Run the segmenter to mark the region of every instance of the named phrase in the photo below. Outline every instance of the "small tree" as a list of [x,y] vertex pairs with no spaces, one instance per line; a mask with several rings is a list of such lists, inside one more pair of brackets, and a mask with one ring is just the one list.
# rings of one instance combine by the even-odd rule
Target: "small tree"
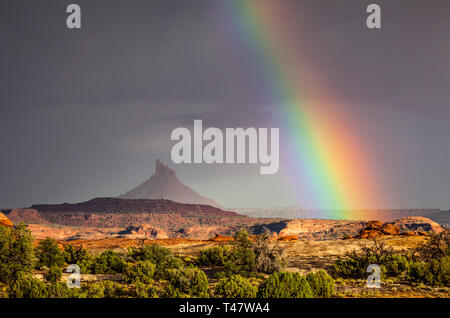
[[152,282],[153,275],[155,271],[155,265],[149,261],[139,261],[135,263],[127,263],[124,269],[124,273],[123,277],[125,282],[130,283],[135,283],[140,282],[146,284],[148,284]]
[[447,256],[450,256],[450,236],[449,231],[444,231],[438,234],[432,234],[426,242],[420,244],[416,250],[416,251],[423,260],[428,260],[435,259]]
[[313,292],[308,282],[305,277],[297,273],[292,274],[288,272],[274,272],[260,286],[258,292],[258,297],[265,298],[313,298]]
[[124,286],[116,282],[106,280],[101,282],[104,288],[104,297],[107,298],[117,298],[126,295],[126,291]]
[[85,297],[88,298],[104,298],[105,294],[104,295],[105,290],[105,286],[101,283],[92,283],[84,286],[82,286],[83,298]]
[[73,245],[65,245],[63,255],[64,255],[64,259],[67,264],[77,264],[80,268],[82,274],[88,274],[92,272],[92,267],[95,260],[93,256],[89,252],[87,249],[80,247],[75,248]]
[[280,253],[275,249],[275,245],[271,242],[270,237],[268,231],[258,236],[255,241],[252,247],[256,257],[255,261],[256,271],[270,274],[276,271],[279,271],[282,265],[282,259]]
[[157,296],[157,290],[151,285],[146,284],[139,282],[135,284],[134,289],[134,296],[138,298],[156,298]]
[[208,297],[208,281],[206,276],[204,272],[197,268],[183,268],[181,269],[174,269],[168,270],[168,284],[165,290],[165,296],[170,298],[185,297]]
[[45,275],[45,279],[49,282],[54,284],[59,281],[60,281],[62,276],[62,272],[60,267],[56,265],[52,265],[49,269]]
[[60,249],[55,239],[50,238],[46,238],[40,242],[36,250],[36,255],[38,259],[37,265],[39,269],[45,266],[49,268],[54,265],[62,267],[64,263],[64,255]]
[[122,273],[126,263],[124,259],[117,253],[108,249],[97,257],[95,259],[92,266],[92,271],[97,274],[111,274]]
[[231,251],[227,256],[224,262],[224,272],[228,275],[236,275],[238,274],[242,276],[247,277],[253,276],[256,272],[256,256],[252,248],[253,245],[246,231],[239,231],[234,238],[235,243]]
[[21,272],[32,272],[34,255],[32,245],[32,237],[28,228],[25,224],[21,223],[14,229],[4,227],[0,227],[0,281],[8,284],[16,280]]
[[256,238],[254,242],[251,241],[246,231],[239,231],[234,238],[235,242],[234,246],[231,251],[227,255],[224,262],[224,271],[226,275],[231,275],[238,274],[245,277],[249,277],[257,275],[259,273],[267,273],[269,274],[280,270],[282,263],[281,253],[275,249],[275,245],[270,241],[270,237],[268,233],[261,234]]
[[251,284],[250,280],[239,275],[232,275],[234,276],[224,278],[220,280],[215,289],[215,295],[226,298],[255,298],[257,293],[257,287]]
[[56,282],[58,283],[50,284],[47,288],[48,298],[69,298],[73,297],[73,290],[72,290],[68,287],[66,283],[62,282]]
[[144,245],[140,247],[133,247],[129,248],[127,254],[128,260],[135,261],[149,261],[156,265],[155,272],[155,278],[166,278],[165,273],[167,269],[172,269],[181,268],[183,264],[180,258],[174,256],[171,250],[162,246],[158,244],[152,244],[148,245]]
[[10,282],[8,289],[8,294],[10,298],[47,298],[48,294],[45,283],[33,278],[31,274],[22,272],[19,272],[16,279],[12,282]]
[[430,286],[450,286],[450,256],[446,256],[436,259],[432,259],[427,262],[414,262],[411,264],[411,268],[409,276],[409,280],[415,282],[420,282]]
[[217,247],[214,247],[199,251],[199,255],[197,261],[198,264],[206,266],[223,266],[225,260],[227,256],[228,251],[226,248],[219,246],[215,246]]

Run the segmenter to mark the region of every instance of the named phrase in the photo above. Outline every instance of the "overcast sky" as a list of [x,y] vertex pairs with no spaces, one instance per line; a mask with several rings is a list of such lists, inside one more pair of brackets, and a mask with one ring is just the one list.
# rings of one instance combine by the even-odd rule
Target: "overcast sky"
[[[0,168],[0,208],[23,207],[39,203],[77,202],[100,196],[116,196],[146,180],[154,172],[154,160],[159,158],[175,169],[181,181],[226,207],[267,207],[297,205],[314,208],[317,204],[287,181],[290,167],[283,164],[283,149],[280,149],[281,162],[279,174],[266,176],[259,175],[259,165],[174,165],[170,160],[170,133],[175,127],[192,125],[194,119],[203,119],[204,125],[217,127],[264,126],[267,122],[266,110],[275,106],[267,97],[266,81],[242,40],[230,34],[229,26],[235,23],[218,0],[161,1],[111,0],[81,1],[48,1],[2,0],[0,6],[0,146],[2,152]],[[309,58],[341,98],[339,102],[358,118],[356,125],[381,169],[384,191],[389,194],[376,208],[450,208],[450,0],[418,1],[298,1],[293,5],[303,19],[300,41],[304,57]],[[375,2],[382,6],[383,29],[370,34],[365,25],[365,5]],[[82,30],[67,30],[65,7],[74,2],[82,7]]]

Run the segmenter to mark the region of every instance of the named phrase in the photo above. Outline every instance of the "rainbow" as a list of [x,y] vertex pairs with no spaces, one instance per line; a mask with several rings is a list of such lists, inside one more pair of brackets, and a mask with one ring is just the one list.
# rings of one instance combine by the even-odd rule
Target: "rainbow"
[[[318,208],[327,210],[325,218],[358,218],[356,209],[366,209],[379,203],[378,189],[374,186],[378,183],[375,165],[370,159],[370,150],[358,137],[358,131],[353,131],[351,125],[351,114],[342,114],[343,108],[339,106],[337,94],[323,84],[323,79],[317,76],[319,68],[314,67],[301,56],[301,28],[295,24],[298,17],[290,17],[294,9],[290,8],[288,1],[234,0],[221,1],[233,26],[263,71],[270,97],[280,110],[280,117],[283,123],[281,129],[288,134],[288,148],[291,153],[287,157],[292,158],[288,164],[296,169],[290,169],[290,178],[293,182],[294,195],[298,185],[307,183],[309,193]],[[315,100],[309,96],[321,96],[320,101]]]

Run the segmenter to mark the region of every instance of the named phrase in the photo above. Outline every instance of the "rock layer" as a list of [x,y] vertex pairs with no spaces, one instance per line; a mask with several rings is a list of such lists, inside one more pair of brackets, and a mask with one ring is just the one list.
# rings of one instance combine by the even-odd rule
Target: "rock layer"
[[13,226],[13,224],[11,220],[6,217],[3,213],[0,213],[0,226],[3,226],[12,228]]

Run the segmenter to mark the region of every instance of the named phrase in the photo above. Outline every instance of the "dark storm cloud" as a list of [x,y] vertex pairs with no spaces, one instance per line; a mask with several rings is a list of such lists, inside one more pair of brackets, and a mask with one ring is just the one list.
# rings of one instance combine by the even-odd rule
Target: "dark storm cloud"
[[[169,159],[171,129],[181,125],[189,127],[194,119],[204,119],[208,126],[227,127],[268,125],[276,109],[267,91],[267,78],[244,39],[234,34],[227,14],[219,1],[204,0],[174,1],[76,1],[82,8],[82,29],[74,31],[65,27],[65,8],[71,1],[19,1],[5,0],[0,3],[0,145],[2,152],[0,171],[0,207],[24,206],[42,202],[72,202],[102,195],[116,195],[144,180],[152,173],[154,158]],[[448,190],[450,186],[450,95],[448,90],[450,81],[449,1],[375,1],[382,6],[383,29],[371,32],[364,27],[366,1],[312,1],[291,1],[298,11],[300,30],[292,41],[300,44],[303,58],[318,67],[324,85],[331,87],[352,116],[356,128],[371,147],[387,177],[385,190],[391,194],[379,206],[392,207],[449,207]],[[177,170],[183,181],[225,205],[239,206],[308,204],[308,198],[300,197],[295,203],[287,194],[290,190],[279,175],[261,180],[254,167],[196,166],[177,166]],[[235,183],[254,190],[241,193]]]

